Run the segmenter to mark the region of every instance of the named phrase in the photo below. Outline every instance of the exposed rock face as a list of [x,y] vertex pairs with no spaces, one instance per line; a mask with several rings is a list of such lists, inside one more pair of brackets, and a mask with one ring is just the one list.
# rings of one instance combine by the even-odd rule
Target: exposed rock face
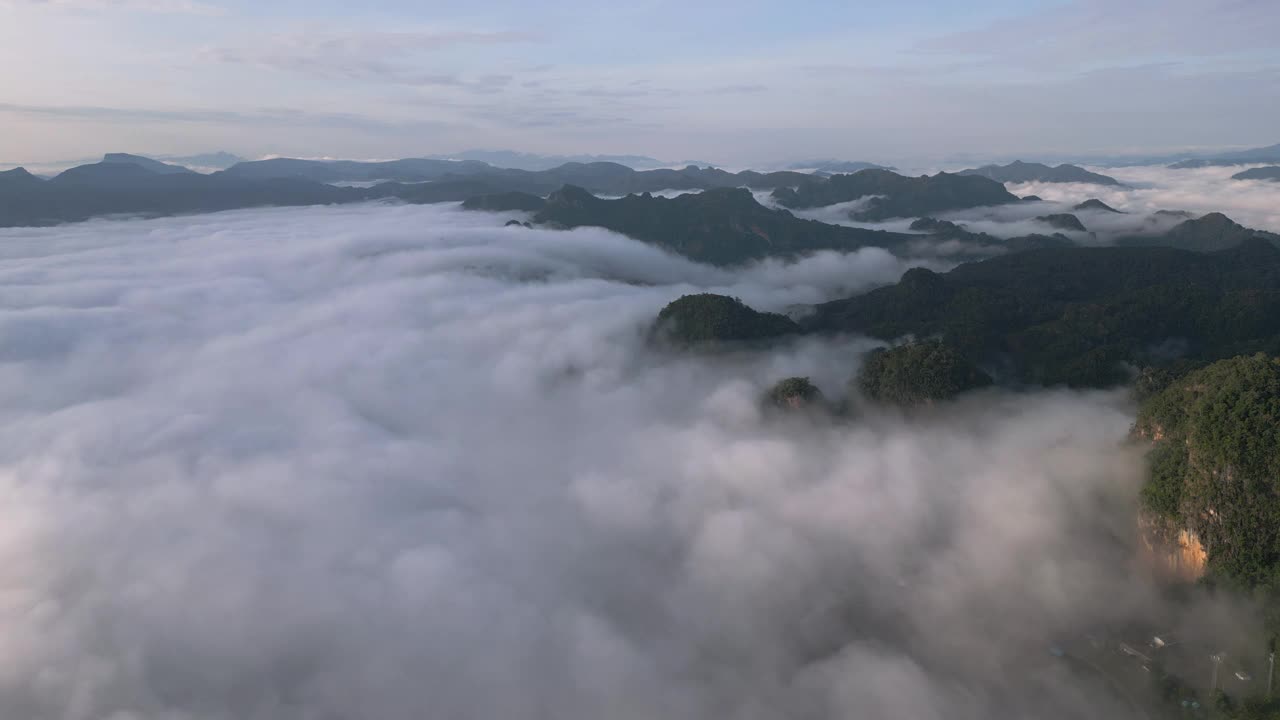
[[1143,545],[1153,568],[1179,580],[1194,580],[1205,574],[1247,588],[1270,585],[1280,567],[1280,496],[1277,490],[1280,467],[1280,360],[1261,353],[1219,361],[1175,378],[1166,388],[1142,402],[1133,433],[1153,441],[1148,457],[1149,474],[1141,492],[1143,513],[1138,524]]
[[1144,512],[1138,517],[1138,562],[1160,581],[1175,583],[1191,583],[1200,580],[1207,572],[1208,552],[1200,536],[1195,530],[1176,526],[1166,519]]

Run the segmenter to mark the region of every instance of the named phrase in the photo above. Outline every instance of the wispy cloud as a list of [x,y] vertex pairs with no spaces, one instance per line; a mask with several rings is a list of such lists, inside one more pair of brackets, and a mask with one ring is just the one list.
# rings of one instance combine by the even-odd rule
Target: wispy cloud
[[41,9],[75,11],[120,11],[171,14],[219,15],[226,13],[223,8],[194,0],[0,0],[0,9]]
[[[283,71],[309,74],[332,79],[361,80],[377,80],[399,84],[471,86],[458,72],[438,70],[436,64],[425,61],[419,56],[462,46],[501,45],[534,41],[536,36],[528,32],[510,31],[480,32],[476,31],[416,32],[362,31],[358,32],[326,33],[307,32],[273,35],[247,46],[207,48],[202,54],[207,58],[222,62],[249,64]],[[497,85],[497,75],[489,74],[474,83],[479,87],[490,90]]]
[[264,108],[255,110],[237,111],[202,109],[179,109],[133,108],[101,106],[59,106],[0,103],[0,115],[9,114],[72,120],[83,120],[106,123],[133,122],[190,123],[209,123],[271,127],[295,127],[299,126],[362,129],[372,129],[441,127],[444,123],[429,121],[416,121],[407,124],[351,113],[318,112],[289,108]]

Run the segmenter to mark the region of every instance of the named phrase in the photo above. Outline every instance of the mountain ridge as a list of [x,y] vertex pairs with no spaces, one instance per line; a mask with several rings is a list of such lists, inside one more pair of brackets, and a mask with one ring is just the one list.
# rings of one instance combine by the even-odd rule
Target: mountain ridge
[[1030,163],[1017,160],[1002,166],[993,164],[971,169],[962,170],[957,174],[979,176],[1005,183],[1047,182],[1052,183],[1089,183],[1110,186],[1122,186],[1122,183],[1111,177],[1086,170],[1078,166],[1069,164],[1061,164],[1055,167],[1039,163]]

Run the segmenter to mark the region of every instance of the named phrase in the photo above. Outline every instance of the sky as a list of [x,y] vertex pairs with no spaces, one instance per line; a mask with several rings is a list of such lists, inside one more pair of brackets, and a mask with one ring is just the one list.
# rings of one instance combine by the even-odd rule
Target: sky
[[823,157],[897,163],[1043,156],[1140,153],[1272,144],[1280,105],[1280,6],[1271,0],[937,0],[781,3],[775,0],[590,2],[583,0],[441,2],[298,0],[0,0],[0,59],[10,71],[0,75],[0,162],[55,161],[115,151],[180,154],[225,150],[249,157],[277,154],[311,157],[392,158],[490,147],[541,153],[623,153],[741,165]]

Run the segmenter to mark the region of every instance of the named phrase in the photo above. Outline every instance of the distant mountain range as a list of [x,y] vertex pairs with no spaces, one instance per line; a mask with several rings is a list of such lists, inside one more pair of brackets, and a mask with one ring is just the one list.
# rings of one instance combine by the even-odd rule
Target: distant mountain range
[[1168,166],[1175,169],[1181,169],[1261,163],[1280,163],[1280,143],[1270,146],[1240,151],[1220,153],[1207,157],[1189,159],[1174,163]]
[[[149,172],[162,175],[177,174],[190,174],[194,172],[186,167],[174,164],[169,164],[142,156],[124,153],[108,153],[102,158],[101,165],[128,165],[137,166]],[[74,174],[71,169],[61,175]],[[95,167],[92,165],[72,169],[78,170],[84,167]]]
[[[1040,153],[1041,161],[1107,167],[1124,167],[1177,164],[1186,161],[1232,160],[1224,164],[1239,164],[1230,156],[1241,155],[1267,154],[1272,148],[1254,148],[1246,150],[1191,150],[1157,153],[1130,153],[1126,154],[1110,153],[1106,154],[1096,153],[1051,154],[1047,153]],[[963,156],[949,158],[945,162],[951,165],[974,162],[974,157]]]
[[797,186],[783,186],[773,191],[772,198],[784,207],[795,209],[820,207],[869,198],[865,207],[851,211],[850,216],[853,220],[871,222],[903,217],[919,217],[954,210],[1021,202],[1019,198],[1008,192],[1001,183],[982,177],[943,173],[932,176],[907,177],[885,170],[870,169],[847,175],[836,175],[819,181],[812,178]]
[[833,174],[852,173],[868,169],[896,170],[892,167],[863,161],[841,161],[827,159],[829,160],[813,160],[790,163],[782,168],[786,170],[805,171],[811,171],[816,174]]
[[[335,162],[283,159],[241,163],[221,172],[205,174],[140,156],[112,152],[100,162],[74,167],[46,181],[22,169],[0,172],[0,227],[49,225],[107,215],[159,216],[269,206],[295,206],[389,200],[411,203],[462,201],[467,209],[532,212],[536,222],[553,227],[600,226],[707,263],[735,265],[767,257],[792,257],[820,249],[847,250],[876,245],[905,255],[920,251],[921,233],[962,243],[953,259],[973,259],[997,253],[1073,245],[1071,239],[1059,233],[1003,239],[966,230],[962,225],[929,218],[946,211],[1023,202],[994,180],[978,176],[941,173],[933,176],[907,177],[878,168],[828,178],[788,171],[731,173],[711,168],[639,171],[612,163],[572,163],[545,171],[502,170],[480,162],[414,159],[381,163]],[[1165,234],[1119,238],[1116,244],[1165,246],[1211,253],[1259,237],[1280,247],[1280,236],[1243,227],[1218,213],[1185,220]],[[821,223],[759,204],[749,189],[773,191],[773,199],[783,207],[800,209],[863,200],[850,214],[853,219],[872,222],[893,218],[919,218],[908,235]],[[388,176],[416,179],[433,175],[431,181],[386,182],[366,187],[338,187],[321,180]],[[1077,216],[1060,212],[1037,218],[1057,230],[1088,231]],[[649,194],[666,188],[699,191],[668,199]],[[1113,211],[1093,199],[1076,206],[1077,211]],[[614,201],[597,195],[626,195]]]
[[245,158],[226,152],[217,152],[193,155],[167,156],[156,156],[157,160],[193,168],[213,170],[222,170],[245,160]]
[[206,175],[152,161],[141,164],[129,161],[122,155],[109,155],[101,162],[72,168],[49,180],[42,180],[21,169],[6,172],[0,179],[0,227],[48,225],[85,220],[98,216],[123,214],[153,216],[208,212],[262,206],[296,206],[372,200],[376,195],[364,191],[289,179],[251,180],[229,177],[221,173]]
[[283,158],[241,163],[224,171],[227,176],[258,179],[284,178],[303,179],[324,183],[390,181],[419,183],[428,182],[444,187],[461,182],[467,189],[456,197],[437,196],[440,200],[451,199],[461,200],[484,191],[472,189],[478,184],[487,186],[490,192],[518,191],[545,195],[567,184],[582,186],[595,193],[620,195],[667,190],[692,190],[744,186],[756,189],[771,189],[815,180],[810,174],[783,171],[768,173],[750,171],[733,173],[710,167],[687,166],[681,169],[636,170],[618,163],[602,162],[584,163],[572,162],[546,170],[535,171],[496,167],[474,160],[407,159],[383,162],[299,160]]
[[[545,198],[518,192],[479,196],[465,201],[462,207],[473,210],[533,212],[532,222],[552,228],[602,227],[701,262],[729,267],[769,257],[791,258],[818,250],[851,250],[874,245],[904,256],[927,254],[929,241],[950,243],[951,260],[979,259],[1002,253],[1049,248],[1075,247],[1075,242],[1064,233],[1025,235],[1006,239],[967,230],[962,224],[923,216],[910,225],[911,233],[896,233],[834,225],[795,217],[792,213],[763,206],[744,188],[722,188],[668,198],[643,194],[614,199],[598,198],[581,187],[567,186]],[[1188,218],[1164,234],[1117,237],[1113,243],[1124,246],[1162,246],[1198,252],[1218,252],[1258,238],[1280,248],[1280,235],[1245,228],[1217,212],[1198,218]],[[1036,218],[1053,228],[1078,232],[1088,232],[1079,218],[1069,213]],[[1098,211],[1097,205],[1087,205],[1086,209]]]
[[[567,184],[582,186],[595,193],[613,195],[674,189],[693,190],[745,186],[763,190],[815,180],[803,173],[732,173],[707,167],[642,171],[611,163],[571,163],[542,172],[498,168],[476,161],[413,159],[385,162],[328,161],[281,159],[238,163],[224,171],[203,174],[140,156],[112,152],[100,162],[73,167],[46,181],[18,168],[0,175],[0,226],[57,224],[113,214],[167,215],[263,206],[287,206],[357,202],[379,199],[394,199],[414,203],[461,201],[479,195],[517,191],[537,195],[550,194]],[[390,180],[370,187],[334,187],[337,182],[372,182]]]
[[[429,159],[471,161],[482,162],[496,167],[532,171],[548,170],[570,163],[581,163],[585,164],[602,162],[620,164],[639,170],[668,167],[673,165],[648,156],[632,155],[544,155],[506,150],[486,150],[472,149],[453,154],[431,155]],[[691,163],[680,163],[686,165]]]
[[534,218],[535,223],[556,227],[600,226],[651,243],[694,260],[719,265],[736,265],[769,257],[793,257],[819,250],[850,251],[869,246],[892,248],[904,245],[911,239],[910,235],[842,226],[797,218],[788,211],[767,208],[757,202],[749,190],[738,188],[721,188],[669,198],[634,194],[617,200],[600,199],[579,187],[567,186],[549,196]]
[[1053,167],[1044,164],[1015,161],[1005,166],[989,165],[974,169],[962,170],[957,174],[980,176],[1003,183],[1045,182],[1052,183],[1088,183],[1112,186],[1122,186],[1120,182],[1108,176],[1088,171],[1075,165],[1063,164]]

